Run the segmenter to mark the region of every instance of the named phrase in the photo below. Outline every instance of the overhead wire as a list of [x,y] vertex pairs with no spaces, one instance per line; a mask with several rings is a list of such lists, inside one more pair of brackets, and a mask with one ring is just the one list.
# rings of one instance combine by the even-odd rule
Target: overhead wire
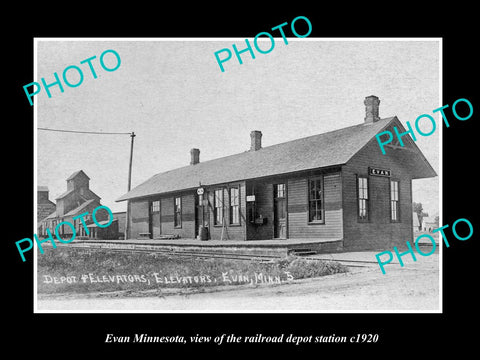
[[105,132],[85,131],[70,130],[58,129],[53,129],[47,128],[37,127],[38,130],[51,131],[61,132],[78,133],[92,134],[111,135],[132,135],[132,133],[122,132]]

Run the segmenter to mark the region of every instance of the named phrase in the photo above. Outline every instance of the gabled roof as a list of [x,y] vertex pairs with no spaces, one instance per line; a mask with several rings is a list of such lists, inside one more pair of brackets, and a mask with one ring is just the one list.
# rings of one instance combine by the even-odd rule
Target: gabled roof
[[62,194],[57,197],[56,200],[65,198],[68,195],[74,192],[75,190],[76,189],[72,189],[68,190]]
[[[101,221],[98,221],[98,224],[102,225],[106,225],[107,224],[111,221],[109,220],[105,220]],[[87,224],[87,228],[93,228],[98,227],[97,224],[93,223],[92,223],[88,225]],[[118,219],[113,219],[112,218],[111,223],[118,222]],[[104,228],[103,226],[102,228]]]
[[55,206],[57,205],[48,199],[38,199],[37,201],[37,205],[44,205]]
[[43,221],[50,219],[53,219],[57,217],[57,212],[55,211],[53,212],[42,220]]
[[345,164],[373,138],[378,133],[394,122],[401,124],[396,117],[390,117],[371,123],[364,123],[308,137],[266,147],[256,151],[249,151],[187,166],[155,175],[116,200],[120,201],[152,195],[196,188],[201,184],[206,186],[230,182],[297,172]]
[[[87,207],[89,205],[95,201],[97,200],[95,199],[90,199],[81,204],[67,213],[61,216],[62,217],[74,216],[79,214],[83,212]],[[42,220],[54,219],[58,217],[57,211],[55,211],[45,218]]]
[[85,208],[96,200],[97,199],[91,199],[89,200],[88,200],[83,203],[76,208],[72,209],[72,210],[62,216],[72,216],[82,213]]
[[[70,189],[65,192],[57,197],[56,200],[62,199],[75,192],[77,192],[77,196],[78,196],[85,201],[90,199],[92,197],[86,197],[85,194],[83,195],[79,193],[77,189]],[[101,199],[100,197],[91,190],[89,189],[85,189],[89,195],[93,196],[99,199]]]
[[83,170],[79,170],[73,173],[66,179],[67,181],[71,180],[81,174],[83,174],[83,176],[90,180],[90,179],[85,173]]

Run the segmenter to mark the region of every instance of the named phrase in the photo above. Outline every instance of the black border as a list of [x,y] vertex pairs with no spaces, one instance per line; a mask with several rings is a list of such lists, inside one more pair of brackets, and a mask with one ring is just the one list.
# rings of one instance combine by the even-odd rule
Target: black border
[[[25,351],[24,344],[37,353],[45,352],[54,358],[65,356],[64,349],[70,349],[71,353],[91,355],[99,351],[124,353],[126,349],[136,352],[153,351],[160,356],[170,356],[164,350],[174,350],[175,357],[189,349],[199,354],[205,350],[239,351],[241,347],[253,352],[262,347],[272,351],[279,348],[285,354],[290,351],[316,350],[320,355],[333,349],[338,356],[343,348],[357,352],[362,350],[371,355],[388,356],[394,352],[378,353],[381,349],[388,348],[404,355],[426,353],[446,347],[454,349],[458,346],[464,351],[474,344],[475,322],[468,321],[476,312],[476,255],[478,251],[478,213],[472,205],[477,204],[476,139],[480,109],[478,98],[478,59],[474,32],[476,25],[473,6],[454,3],[446,10],[443,5],[425,9],[405,3],[387,4],[362,2],[354,8],[343,2],[336,10],[324,5],[298,10],[279,4],[265,12],[243,3],[222,3],[209,8],[203,4],[196,10],[186,3],[176,12],[159,4],[110,4],[104,8],[87,4],[77,9],[58,8],[36,9],[36,4],[12,12],[13,20],[4,32],[8,38],[4,60],[8,80],[5,123],[4,158],[4,190],[9,194],[5,206],[8,210],[4,220],[5,237],[3,246],[8,268],[5,272],[7,307],[10,316],[6,330],[8,347],[19,352]],[[443,37],[443,104],[451,104],[459,98],[467,98],[473,104],[474,116],[467,121],[455,121],[449,110],[450,127],[443,130],[443,200],[444,224],[451,224],[460,217],[469,219],[476,230],[469,241],[450,240],[450,249],[444,248],[444,314],[146,314],[33,314],[33,268],[31,252],[25,264],[20,261],[14,242],[33,235],[33,112],[25,98],[22,86],[33,80],[33,37],[253,37],[258,33],[301,15],[308,17],[314,27],[310,37]],[[177,334],[187,336],[198,334],[212,336],[223,333],[241,335],[293,333],[299,335],[378,333],[381,340],[375,344],[313,344],[295,347],[291,345],[230,345],[221,347],[211,344],[193,346],[156,344],[104,344],[106,333],[126,334],[147,333],[160,336]],[[449,240],[454,237],[446,230]]]

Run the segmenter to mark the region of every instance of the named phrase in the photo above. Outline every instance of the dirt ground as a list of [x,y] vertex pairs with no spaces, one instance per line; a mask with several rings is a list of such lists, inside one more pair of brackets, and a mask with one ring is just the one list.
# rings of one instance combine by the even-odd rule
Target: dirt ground
[[[273,284],[230,286],[209,289],[204,292],[186,292],[160,296],[154,293],[128,297],[118,294],[37,296],[37,312],[222,312],[310,312],[436,312],[441,312],[440,295],[439,251],[427,257],[418,256],[416,263],[410,257],[404,256],[404,267],[400,267],[397,261],[386,266],[386,275],[381,274],[378,264],[373,263],[366,267],[354,268],[348,273],[338,274],[311,279],[294,280],[280,285]],[[368,254],[369,259],[375,255]]]

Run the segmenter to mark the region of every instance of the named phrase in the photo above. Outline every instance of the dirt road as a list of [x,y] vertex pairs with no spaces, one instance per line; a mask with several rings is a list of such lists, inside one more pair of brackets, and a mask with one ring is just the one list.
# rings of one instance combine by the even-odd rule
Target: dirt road
[[295,280],[290,283],[278,285],[247,285],[226,287],[209,292],[184,295],[129,297],[96,297],[76,295],[60,296],[55,298],[39,296],[37,303],[38,312],[196,312],[301,312],[372,311],[393,312],[397,311],[412,312],[421,311],[440,312],[439,279],[439,255],[437,253],[427,257],[418,257],[417,262],[404,258],[405,267],[390,263],[384,276],[376,264],[366,268],[354,269],[350,273],[338,274],[312,279]]

